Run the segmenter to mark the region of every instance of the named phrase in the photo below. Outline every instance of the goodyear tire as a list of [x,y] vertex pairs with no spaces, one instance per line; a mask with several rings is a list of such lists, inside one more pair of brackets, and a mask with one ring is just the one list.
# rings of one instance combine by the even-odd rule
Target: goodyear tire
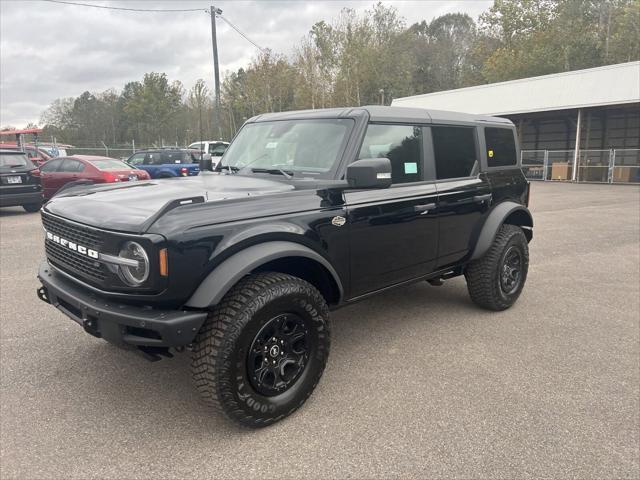
[[316,288],[302,279],[281,273],[265,272],[245,277],[232,289],[214,309],[196,337],[191,364],[194,381],[206,404],[242,425],[255,428],[269,425],[291,414],[303,404],[311,394],[320,379],[326,364],[330,347],[329,314],[326,302]]
[[470,263],[465,270],[468,291],[473,302],[484,308],[497,311],[504,310],[512,306],[518,298],[524,286],[528,271],[529,256],[527,240],[521,228],[513,225],[502,225],[495,237],[494,241],[487,253],[481,258]]

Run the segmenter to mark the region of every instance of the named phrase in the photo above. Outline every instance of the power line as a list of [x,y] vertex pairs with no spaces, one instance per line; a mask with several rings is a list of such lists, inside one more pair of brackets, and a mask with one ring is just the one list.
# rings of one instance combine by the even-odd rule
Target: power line
[[[203,12],[210,13],[207,9],[198,8],[190,9],[143,9],[137,8],[121,7],[74,2],[65,0],[41,0],[46,2],[60,4],[104,9],[135,12],[154,12],[158,13],[183,12]],[[244,38],[262,52],[266,52],[266,49],[259,45],[249,37],[238,27],[221,14],[215,15],[220,18]]]
[[224,21],[232,28],[244,38],[249,42],[252,44],[262,52],[265,53],[267,50],[263,48],[251,39],[245,34],[237,27],[222,15],[218,14],[217,17],[221,18]]
[[207,10],[202,8],[192,9],[144,9],[121,7],[110,6],[93,4],[74,2],[63,0],[41,0],[46,2],[53,3],[88,7],[104,9],[137,12],[157,12],[161,13],[176,12],[207,12]]

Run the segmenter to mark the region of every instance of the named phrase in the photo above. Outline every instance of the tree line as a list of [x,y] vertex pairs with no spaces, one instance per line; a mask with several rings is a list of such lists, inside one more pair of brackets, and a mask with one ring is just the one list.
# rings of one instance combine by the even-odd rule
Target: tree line
[[334,21],[315,23],[289,56],[266,50],[257,55],[248,66],[226,75],[221,85],[220,124],[214,125],[214,102],[211,90],[203,79],[187,90],[179,80],[170,81],[164,73],[147,73],[142,80],[129,82],[119,91],[112,89],[97,93],[85,92],[78,97],[56,99],[41,116],[41,123],[45,127],[44,137],[75,145],[128,144],[133,140],[139,145],[186,144],[199,139],[231,138],[246,119],[264,112],[391,103],[392,98],[636,60],[640,59],[640,4],[635,0],[495,0],[493,5],[476,20],[463,13],[454,13],[409,25],[395,8],[378,3],[362,14],[346,7]]

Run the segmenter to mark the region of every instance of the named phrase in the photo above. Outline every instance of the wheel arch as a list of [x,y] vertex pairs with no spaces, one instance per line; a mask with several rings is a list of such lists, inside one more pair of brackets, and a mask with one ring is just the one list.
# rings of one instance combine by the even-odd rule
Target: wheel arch
[[339,304],[343,296],[343,288],[342,283],[336,271],[324,257],[307,246],[288,241],[271,241],[247,247],[225,260],[212,271],[201,283],[186,303],[186,307],[199,308],[208,308],[217,304],[232,287],[246,275],[257,272],[272,271],[290,274],[303,279],[315,286],[325,298],[328,304]]
[[495,206],[485,221],[481,230],[470,260],[475,260],[482,257],[488,250],[493,242],[498,231],[503,224],[508,224],[521,227],[529,243],[533,237],[533,219],[531,214],[526,207],[518,203],[511,201],[505,201]]

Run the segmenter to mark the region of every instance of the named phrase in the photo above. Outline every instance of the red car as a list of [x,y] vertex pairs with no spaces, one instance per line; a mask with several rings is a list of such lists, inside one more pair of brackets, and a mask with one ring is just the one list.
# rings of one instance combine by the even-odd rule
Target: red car
[[[23,150],[36,167],[40,167],[45,163],[53,157],[46,152],[46,151],[40,148],[36,149],[35,146],[29,145],[24,145]],[[0,143],[0,149],[20,150],[15,143]]]
[[44,201],[48,201],[65,185],[75,182],[108,183],[129,181],[146,180],[150,179],[148,173],[142,170],[134,169],[122,161],[108,157],[81,155],[75,155],[53,159],[45,163],[39,170],[41,181]]

